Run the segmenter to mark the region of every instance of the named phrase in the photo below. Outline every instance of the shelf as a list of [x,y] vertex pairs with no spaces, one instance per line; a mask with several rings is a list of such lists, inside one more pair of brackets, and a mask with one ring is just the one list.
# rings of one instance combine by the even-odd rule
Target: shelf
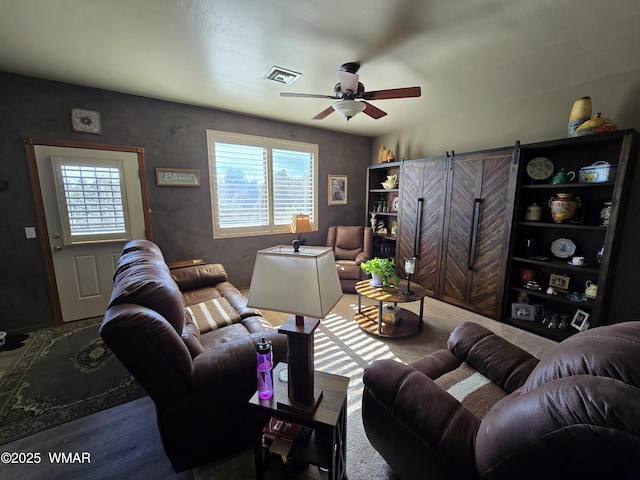
[[589,299],[583,302],[575,302],[568,299],[565,294],[552,295],[548,294],[543,290],[540,291],[528,289],[523,287],[519,287],[511,286],[509,290],[521,293],[525,293],[533,297],[543,299],[556,303],[560,303],[583,309],[586,308],[592,310],[597,308],[598,304],[597,300]]
[[397,217],[398,213],[399,212],[370,212],[370,215],[383,216],[392,216]]
[[550,328],[538,321],[530,321],[515,319],[508,317],[503,320],[509,324],[556,341],[562,341],[574,334],[578,333],[578,331],[572,327],[566,329]]
[[538,228],[547,228],[577,230],[589,230],[606,232],[608,227],[600,225],[589,225],[573,223],[557,223],[545,222],[523,221],[518,221],[517,224],[523,226],[528,226]]
[[373,233],[374,237],[381,238],[388,240],[396,241],[397,236],[392,234],[377,233]]
[[512,260],[522,263],[541,266],[546,266],[555,269],[560,269],[569,271],[593,273],[593,274],[598,275],[600,271],[599,265],[597,266],[575,266],[568,263],[568,261],[562,259],[550,258],[547,260],[542,260],[531,258],[514,256]]
[[525,184],[521,185],[521,189],[555,189],[578,188],[591,188],[596,187],[600,188],[605,187],[611,187],[615,186],[615,182],[611,181],[606,182],[577,183],[559,184]]
[[370,188],[369,193],[383,194],[390,193],[398,193],[399,191],[399,189],[397,188],[395,189],[371,189]]

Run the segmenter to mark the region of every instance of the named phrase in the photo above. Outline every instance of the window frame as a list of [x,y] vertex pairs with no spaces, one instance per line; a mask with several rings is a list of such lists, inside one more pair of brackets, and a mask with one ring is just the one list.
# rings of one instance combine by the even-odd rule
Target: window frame
[[[54,173],[54,183],[62,230],[63,244],[67,246],[106,242],[127,241],[132,239],[132,231],[127,194],[127,186],[124,162],[119,159],[87,158],[55,155],[51,157],[51,162]],[[103,167],[117,170],[119,177],[120,197],[124,227],[123,230],[111,232],[81,233],[72,233],[70,214],[67,201],[67,192],[64,185],[64,177],[62,171],[62,166],[91,167]]]
[[[275,224],[273,201],[274,197],[273,182],[274,176],[272,150],[284,150],[307,153],[311,155],[312,169],[311,196],[312,211],[304,212],[293,212],[300,214],[309,214],[312,231],[317,231],[318,197],[318,145],[310,143],[288,140],[207,129],[207,143],[212,214],[213,234],[214,239],[230,238],[291,233],[291,222],[284,224]],[[241,227],[231,227],[222,228],[219,223],[219,207],[217,175],[217,165],[215,157],[215,142],[267,149],[266,183],[269,221],[267,225],[256,225]]]

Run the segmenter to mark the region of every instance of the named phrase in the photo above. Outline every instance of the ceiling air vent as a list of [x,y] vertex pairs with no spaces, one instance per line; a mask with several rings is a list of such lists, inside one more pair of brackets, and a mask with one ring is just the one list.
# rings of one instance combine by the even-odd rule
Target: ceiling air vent
[[264,78],[280,83],[289,85],[299,78],[302,74],[280,67],[274,66],[265,74]]

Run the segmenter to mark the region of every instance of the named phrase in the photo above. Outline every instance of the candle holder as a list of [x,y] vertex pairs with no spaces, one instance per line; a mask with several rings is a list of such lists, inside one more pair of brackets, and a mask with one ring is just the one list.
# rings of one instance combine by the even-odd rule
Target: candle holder
[[405,262],[404,267],[407,281],[407,285],[405,290],[399,292],[404,295],[412,295],[415,293],[410,290],[410,281],[411,275],[415,273],[415,269],[416,257],[405,257]]

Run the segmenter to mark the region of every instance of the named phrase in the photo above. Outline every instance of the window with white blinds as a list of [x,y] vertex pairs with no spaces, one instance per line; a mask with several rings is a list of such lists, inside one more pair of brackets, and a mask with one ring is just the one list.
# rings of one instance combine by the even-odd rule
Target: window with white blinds
[[56,189],[58,197],[64,241],[66,245],[89,242],[123,240],[129,239],[126,205],[123,166],[120,160],[84,159],[53,157]]
[[290,232],[292,214],[310,214],[310,222],[315,231],[317,176],[317,165],[318,145],[209,130],[207,132],[212,199],[214,238],[220,238]]

